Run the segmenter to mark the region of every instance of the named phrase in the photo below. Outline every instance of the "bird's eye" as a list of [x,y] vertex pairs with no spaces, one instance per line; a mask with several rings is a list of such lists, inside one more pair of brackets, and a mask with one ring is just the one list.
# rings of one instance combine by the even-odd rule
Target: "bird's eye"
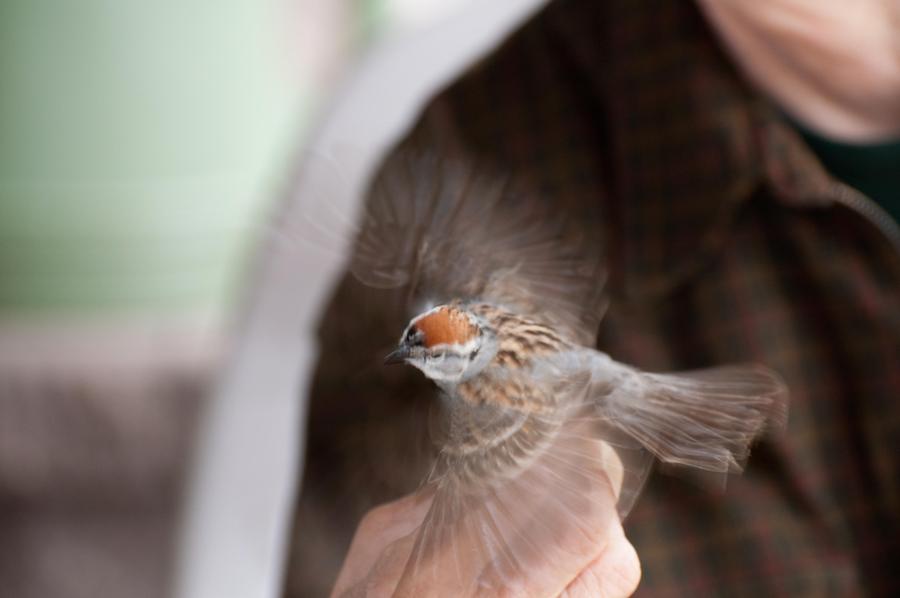
[[423,340],[421,332],[414,328],[410,328],[407,332],[404,337],[404,342],[411,345],[421,345]]

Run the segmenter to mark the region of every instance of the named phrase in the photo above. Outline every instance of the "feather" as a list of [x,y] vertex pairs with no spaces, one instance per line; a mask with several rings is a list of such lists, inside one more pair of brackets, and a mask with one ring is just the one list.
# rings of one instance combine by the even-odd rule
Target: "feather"
[[695,371],[666,374],[644,373],[631,369],[597,399],[597,409],[602,419],[639,443],[665,464],[690,467],[721,474],[741,472],[749,453],[751,443],[768,427],[780,428],[785,424],[787,410],[787,389],[781,378],[770,369],[755,365],[734,365]]
[[607,527],[619,524],[614,505],[616,496],[608,476],[612,457],[609,447],[584,430],[585,421],[572,420],[557,429],[550,444],[530,466],[518,475],[489,485],[476,487],[446,477],[431,481],[424,491],[433,493],[433,500],[423,521],[413,532],[395,542],[382,553],[366,578],[357,582],[345,595],[365,595],[373,583],[386,577],[399,580],[388,594],[396,596],[420,596],[431,595],[468,596],[488,592],[504,592],[510,595],[555,595],[602,551],[604,545],[597,539],[607,537]]
[[554,211],[553,203],[526,191],[526,184],[479,170],[461,160],[401,152],[390,157],[372,186],[361,222],[350,270],[361,282],[376,288],[406,287],[411,311],[425,303],[438,304],[461,298],[477,298],[543,319],[571,339],[591,345],[605,308],[604,273],[595,246],[566,226],[566,218]]

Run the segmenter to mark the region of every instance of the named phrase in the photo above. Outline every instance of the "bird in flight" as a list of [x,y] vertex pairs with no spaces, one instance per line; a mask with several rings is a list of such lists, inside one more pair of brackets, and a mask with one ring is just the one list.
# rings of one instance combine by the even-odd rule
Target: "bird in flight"
[[[610,512],[624,518],[636,499],[654,458],[662,463],[722,475],[740,472],[753,442],[766,428],[783,424],[788,393],[779,375],[762,365],[726,365],[688,372],[652,373],[618,362],[593,346],[607,304],[604,260],[590,225],[568,217],[523,184],[477,169],[461,160],[400,152],[389,157],[371,191],[359,224],[349,268],[358,281],[375,288],[402,288],[412,317],[385,363],[412,365],[434,383],[434,403],[441,413],[434,437],[438,454],[420,492],[434,495],[426,516],[401,549],[387,549],[378,566],[400,558],[405,577],[423,582],[445,580],[448,566],[460,571],[451,592],[462,595],[490,585],[504,586],[526,576],[565,535],[589,534],[599,526],[596,518]],[[601,494],[611,489],[617,508],[600,509]]]

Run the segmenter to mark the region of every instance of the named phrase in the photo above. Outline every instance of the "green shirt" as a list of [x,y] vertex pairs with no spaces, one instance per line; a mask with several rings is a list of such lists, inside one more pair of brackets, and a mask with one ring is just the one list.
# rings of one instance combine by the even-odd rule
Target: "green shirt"
[[864,144],[855,144],[836,141],[822,136],[800,125],[792,123],[825,167],[832,175],[863,193],[881,205],[896,221],[900,222],[900,139],[878,143]]

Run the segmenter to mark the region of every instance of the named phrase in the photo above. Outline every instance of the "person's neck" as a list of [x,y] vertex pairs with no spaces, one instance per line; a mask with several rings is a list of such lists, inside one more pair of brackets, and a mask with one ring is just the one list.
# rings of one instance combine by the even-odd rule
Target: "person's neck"
[[754,2],[743,0],[697,0],[705,15],[750,80],[795,119],[809,128],[835,140],[856,143],[879,142],[900,138],[900,4],[895,0],[761,0]]

